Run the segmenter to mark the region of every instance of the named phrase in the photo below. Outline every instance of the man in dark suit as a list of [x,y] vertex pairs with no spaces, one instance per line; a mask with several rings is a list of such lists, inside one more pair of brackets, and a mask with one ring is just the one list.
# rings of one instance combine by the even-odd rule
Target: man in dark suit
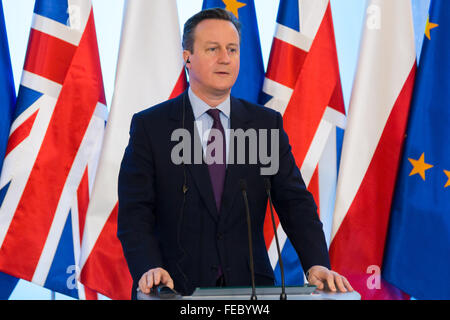
[[[295,163],[279,112],[229,96],[237,77],[239,68],[240,27],[238,21],[227,11],[220,9],[209,9],[196,14],[185,23],[183,41],[183,55],[190,78],[190,88],[180,96],[138,113],[132,118],[129,144],[125,152],[119,176],[119,207],[118,232],[133,281],[133,297],[138,286],[142,292],[148,292],[152,286],[162,283],[188,296],[197,287],[226,286],[251,286],[251,279],[245,203],[241,192],[240,181],[245,181],[251,219],[255,280],[256,285],[274,285],[274,277],[263,238],[263,227],[268,197],[265,189],[264,178],[270,179],[273,202],[283,227],[299,256],[310,283],[322,288],[327,284],[330,289],[344,291],[353,290],[347,280],[331,270],[325,239],[312,195],[307,191],[299,170]],[[262,175],[267,166],[267,161],[254,161],[255,151],[259,156],[264,148],[272,158],[270,175]],[[234,132],[249,133],[242,149],[235,140]],[[268,129],[269,135],[257,137],[257,143],[250,138],[252,133],[257,134]]]

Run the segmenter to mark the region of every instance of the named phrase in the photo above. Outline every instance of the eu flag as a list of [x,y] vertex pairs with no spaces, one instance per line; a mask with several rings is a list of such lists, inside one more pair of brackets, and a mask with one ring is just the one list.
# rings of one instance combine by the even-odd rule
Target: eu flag
[[[0,173],[2,167],[9,135],[12,120],[14,112],[16,98],[9,49],[4,18],[2,2],[0,2]],[[0,273],[0,299],[5,299],[9,298],[10,294],[15,287],[18,281],[18,279],[3,273]],[[0,191],[0,205],[2,202],[2,195]]]
[[450,89],[450,17],[450,0],[432,0],[426,28],[422,54],[417,75],[400,172],[398,177],[395,198],[392,206],[390,228],[384,262],[384,278],[413,297],[420,299],[450,299]]
[[230,0],[204,0],[202,9],[220,7],[232,12],[241,24],[240,66],[240,71],[236,82],[232,90],[232,95],[238,98],[242,98],[253,103],[258,103],[264,79],[264,69],[257,21],[254,2],[253,0],[242,1]]

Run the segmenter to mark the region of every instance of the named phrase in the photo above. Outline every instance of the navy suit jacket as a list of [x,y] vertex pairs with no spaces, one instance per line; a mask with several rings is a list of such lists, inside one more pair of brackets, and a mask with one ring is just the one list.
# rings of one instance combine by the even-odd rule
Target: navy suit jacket
[[[259,161],[255,164],[228,163],[220,213],[216,207],[207,164],[174,164],[171,158],[172,149],[181,141],[171,141],[172,131],[183,127],[190,132],[192,138],[199,139],[187,91],[177,97],[134,115],[131,124],[129,143],[124,154],[119,175],[119,202],[118,233],[133,281],[132,297],[135,297],[137,284],[142,275],[151,268],[161,267],[168,271],[174,281],[175,289],[185,295],[190,295],[196,287],[208,287],[215,286],[218,268],[222,269],[227,286],[251,286],[246,212],[239,181],[245,178],[251,219],[255,278],[256,285],[274,285],[274,277],[263,237],[263,227],[268,199],[260,169],[264,167]],[[295,163],[280,114],[268,108],[231,97],[231,108],[230,123],[231,129],[279,129],[279,171],[270,177],[273,203],[283,228],[297,252],[305,271],[314,265],[330,266],[325,239],[312,195],[307,191],[299,170]],[[183,195],[183,183],[186,178],[187,193]],[[194,159],[194,142],[192,141],[192,159]],[[246,148],[248,161],[251,149]],[[267,146],[270,151],[270,138]]]

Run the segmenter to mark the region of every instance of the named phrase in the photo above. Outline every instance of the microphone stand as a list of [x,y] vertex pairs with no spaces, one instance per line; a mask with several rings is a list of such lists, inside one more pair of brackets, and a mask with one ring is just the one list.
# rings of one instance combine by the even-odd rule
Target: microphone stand
[[287,300],[287,296],[285,292],[285,281],[284,268],[282,259],[281,254],[277,232],[274,216],[270,189],[271,189],[270,179],[266,178],[265,177],[264,182],[265,188],[269,199],[269,203],[271,215],[272,224],[274,232],[274,235],[276,243],[277,252],[279,260],[280,269],[281,275],[281,287],[282,291],[280,295],[280,300]]
[[240,180],[240,185],[245,205],[245,209],[247,218],[248,234],[249,251],[250,259],[250,267],[252,286],[252,292],[250,300],[257,300],[256,292],[255,279],[254,267],[253,250],[252,240],[251,223],[250,215],[247,196],[246,189],[246,181],[243,179]]

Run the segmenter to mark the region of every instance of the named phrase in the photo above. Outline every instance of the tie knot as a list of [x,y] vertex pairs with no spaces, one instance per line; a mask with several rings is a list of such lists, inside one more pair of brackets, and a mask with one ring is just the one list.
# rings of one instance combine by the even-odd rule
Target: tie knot
[[215,122],[220,121],[220,110],[216,109],[209,109],[207,112],[213,119]]

